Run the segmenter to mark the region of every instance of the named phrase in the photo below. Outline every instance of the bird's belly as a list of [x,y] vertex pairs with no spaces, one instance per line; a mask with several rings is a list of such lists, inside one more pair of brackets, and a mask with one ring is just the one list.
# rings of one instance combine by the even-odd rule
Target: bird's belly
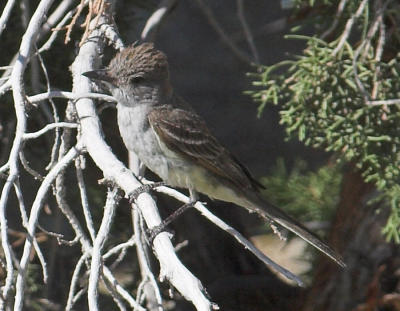
[[237,197],[231,188],[226,186],[218,180],[218,178],[201,166],[183,157],[171,150],[162,142],[158,140],[156,135],[150,126],[146,126],[147,118],[147,112],[144,107],[126,107],[118,104],[118,123],[121,135],[128,150],[133,151],[146,166],[168,184],[175,187],[190,188],[196,191],[207,195],[212,198],[230,202],[235,202]]
[[128,150],[134,152],[145,166],[160,177],[165,182],[172,186],[188,188],[188,176],[187,171],[188,167],[188,163],[174,152],[170,150],[158,140],[156,135],[151,127],[147,124],[147,112],[146,107],[140,106],[132,107],[128,107],[118,104],[118,123],[121,136]]
[[170,177],[176,184],[170,184],[178,187],[189,188],[193,189],[197,192],[205,194],[211,198],[228,202],[238,203],[241,199],[239,193],[235,193],[233,189],[227,186],[222,182],[215,176],[202,167],[197,165],[192,164],[185,168],[185,170],[175,170],[170,173]]

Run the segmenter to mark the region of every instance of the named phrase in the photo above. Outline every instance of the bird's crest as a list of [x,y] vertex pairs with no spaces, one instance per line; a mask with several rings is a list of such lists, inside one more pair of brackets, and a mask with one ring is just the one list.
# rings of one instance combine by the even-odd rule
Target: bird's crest
[[109,73],[116,78],[127,77],[142,77],[148,79],[163,79],[168,78],[168,64],[166,55],[154,47],[153,43],[142,43],[144,44],[137,45],[133,44],[120,52],[112,59],[108,67]]

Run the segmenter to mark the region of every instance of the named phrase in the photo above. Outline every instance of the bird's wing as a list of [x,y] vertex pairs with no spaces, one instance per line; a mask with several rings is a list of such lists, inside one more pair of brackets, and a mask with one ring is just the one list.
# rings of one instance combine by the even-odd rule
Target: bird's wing
[[336,261],[340,266],[345,266],[340,256],[314,234],[294,219],[278,208],[266,202],[253,190],[257,190],[263,186],[254,180],[246,168],[236,160],[232,154],[220,144],[210,132],[205,123],[197,114],[189,110],[177,108],[170,106],[162,106],[153,109],[150,113],[148,118],[151,126],[155,131],[159,138],[168,148],[194,162],[197,163],[215,174],[221,182],[225,182],[235,187],[237,191],[242,191],[249,200],[244,207],[256,212],[270,221],[275,222],[293,232],[301,237]]
[[246,168],[225,148],[216,139],[210,132],[202,118],[192,111],[176,108],[168,105],[154,108],[149,114],[148,118],[151,126],[164,144],[170,149],[180,154],[186,158],[202,166],[213,173],[223,181],[242,189],[250,189],[257,190],[264,187],[254,179]]

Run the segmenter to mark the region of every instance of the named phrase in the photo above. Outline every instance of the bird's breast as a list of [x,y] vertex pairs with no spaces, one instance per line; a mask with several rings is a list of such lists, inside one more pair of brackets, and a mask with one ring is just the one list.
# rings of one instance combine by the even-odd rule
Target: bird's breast
[[158,137],[149,124],[147,116],[151,108],[144,105],[135,107],[129,107],[118,104],[118,123],[120,132],[127,149],[136,153],[139,158],[148,168],[159,176],[164,181],[170,185],[177,187],[190,188],[214,198],[232,202],[235,196],[231,189],[222,185],[219,179],[201,166],[185,158],[173,150],[169,149]]
[[117,108],[118,114],[118,123],[121,136],[127,149],[136,153],[140,160],[151,170],[155,173],[163,180],[173,186],[183,186],[185,171],[185,166],[182,160],[174,152],[164,148],[160,143],[155,133],[148,123],[148,114],[151,108],[144,105],[129,107],[118,104]]

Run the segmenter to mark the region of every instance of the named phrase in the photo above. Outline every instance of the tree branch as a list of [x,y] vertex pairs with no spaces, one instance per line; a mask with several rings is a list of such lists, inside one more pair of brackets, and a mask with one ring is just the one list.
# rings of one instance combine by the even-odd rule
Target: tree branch
[[98,294],[97,292],[101,268],[103,264],[102,261],[102,257],[101,253],[110,231],[112,222],[114,217],[116,206],[119,200],[117,193],[118,189],[114,188],[112,191],[108,191],[107,198],[102,221],[98,232],[93,243],[92,254],[92,258],[90,268],[89,280],[88,285],[88,296],[89,310],[94,311],[99,310],[98,305]]
[[15,4],[15,0],[8,0],[4,8],[1,16],[0,17],[0,37],[5,27],[6,29],[6,25],[11,14],[11,12]]
[[82,142],[78,142],[76,146],[70,149],[68,153],[51,169],[43,181],[37,192],[37,194],[32,206],[27,229],[28,235],[24,247],[23,254],[21,258],[20,267],[18,273],[16,285],[16,289],[14,310],[17,311],[22,310],[25,284],[25,276],[29,261],[29,257],[32,245],[32,238],[34,235],[36,230],[39,214],[42,207],[48,191],[54,181],[60,172],[66,168],[79,153],[82,148]]
[[[23,75],[26,68],[31,50],[41,26],[41,22],[54,0],[42,0],[39,4],[31,19],[20,46],[18,56],[11,73],[10,81],[13,91],[14,106],[16,112],[17,122],[13,144],[10,154],[9,161],[9,175],[5,185],[3,188],[0,200],[0,219],[2,246],[5,254],[7,269],[7,274],[5,284],[2,292],[4,300],[1,301],[0,308],[4,308],[4,303],[7,299],[13,280],[13,269],[10,245],[8,241],[7,230],[6,205],[11,187],[17,177],[19,172],[17,163],[18,161],[18,155],[22,147],[23,140],[23,136],[26,130],[25,101],[25,96],[23,84]],[[22,303],[20,307],[22,308]]]

